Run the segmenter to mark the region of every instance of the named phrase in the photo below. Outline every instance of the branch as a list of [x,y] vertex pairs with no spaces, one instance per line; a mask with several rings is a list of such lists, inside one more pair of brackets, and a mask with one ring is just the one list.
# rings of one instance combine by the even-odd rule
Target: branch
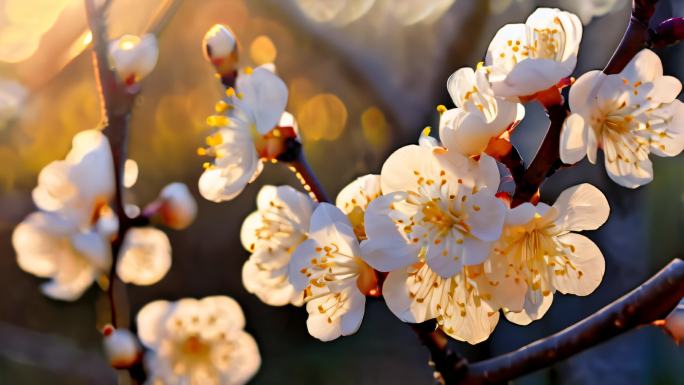
[[422,344],[426,346],[430,353],[430,365],[434,367],[435,373],[442,382],[447,384],[456,383],[465,375],[468,367],[468,361],[457,353],[452,351],[448,346],[448,338],[441,329],[436,329],[435,320],[425,322],[416,324],[410,324],[412,330],[416,333]]
[[109,286],[107,290],[110,304],[112,326],[117,326],[116,305],[113,288],[117,279],[115,272],[116,263],[121,245],[126,232],[132,226],[130,218],[126,215],[123,197],[124,191],[123,180],[124,164],[127,157],[127,148],[128,130],[130,115],[137,92],[126,88],[122,83],[118,81],[115,72],[109,67],[108,56],[108,47],[109,41],[107,33],[106,13],[111,1],[107,0],[100,6],[96,6],[94,0],[85,0],[88,23],[91,29],[93,38],[93,61],[101,104],[103,132],[108,139],[110,144],[114,166],[115,184],[115,196],[111,205],[119,220],[119,227],[117,237],[112,243],[112,265],[109,275]]
[[560,141],[560,134],[563,123],[567,117],[568,111],[566,107],[562,105],[554,105],[547,108],[547,114],[551,122],[546,135],[534,159],[528,168],[524,173],[516,182],[516,188],[512,200],[511,206],[514,207],[522,203],[530,201],[537,193],[541,184],[559,168],[562,164],[559,153]]
[[677,18],[671,18],[660,23],[655,29],[651,30],[651,34],[649,42],[647,44],[652,47],[662,47],[678,43],[679,42],[684,39],[684,18],[679,17]]
[[563,330],[563,331],[504,355],[472,364],[468,367],[467,374],[459,381],[454,383],[471,385],[480,384],[500,384],[551,365],[637,327],[648,325],[657,320],[665,318],[670,311],[675,308],[684,295],[684,262],[676,258],[651,278],[626,295],[580,322]]
[[296,157],[288,162],[289,168],[296,176],[306,191],[315,199],[319,202],[331,202],[331,201],[309,165],[301,148],[300,148],[297,153]]
[[657,0],[633,0],[632,5],[632,11],[630,21],[620,43],[603,72],[607,74],[615,74],[620,72],[639,51],[646,47],[651,37],[649,26],[651,19],[655,11]]

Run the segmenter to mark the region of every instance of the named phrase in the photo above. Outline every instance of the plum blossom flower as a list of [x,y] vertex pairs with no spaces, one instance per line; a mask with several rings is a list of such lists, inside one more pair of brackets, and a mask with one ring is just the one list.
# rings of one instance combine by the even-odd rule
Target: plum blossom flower
[[154,35],[150,34],[146,34],[142,36],[126,35],[110,43],[109,50],[109,59],[121,82],[129,86],[138,83],[152,71],[156,65],[159,53],[156,39]]
[[477,161],[439,147],[409,145],[397,150],[386,160],[381,173],[382,196],[370,203],[365,215],[365,230],[368,240],[364,242],[364,258],[374,268],[381,271],[391,271],[424,261],[435,273],[444,278],[449,278],[460,272],[463,266],[480,264],[488,257],[491,245],[500,237],[505,215],[505,205],[495,197],[500,177],[495,160],[483,153]]
[[199,180],[199,189],[202,196],[209,200],[217,202],[231,200],[241,193],[246,185],[258,177],[263,167],[263,162],[255,145],[264,136],[270,133],[279,122],[284,111],[288,96],[287,86],[278,76],[266,69],[260,67],[253,70],[249,69],[238,76],[235,89],[229,88],[227,92],[228,100],[217,103],[217,112],[222,113],[228,111],[228,115],[215,115],[208,118],[209,123],[217,128],[214,134],[206,138],[208,148],[200,148],[197,153],[214,157],[214,164],[205,164],[206,169]]
[[148,350],[145,356],[145,363],[149,376],[146,384],[151,385],[161,384],[170,385],[195,384],[212,385],[241,385],[247,383],[258,370],[261,360],[256,343],[252,337],[244,331],[245,321],[243,313],[238,303],[227,296],[211,296],[198,300],[186,298],[176,302],[160,301],[151,302],[141,309],[137,316],[138,334],[142,343]]
[[118,276],[123,282],[139,285],[151,285],[157,283],[164,277],[171,267],[171,247],[169,239],[164,232],[152,227],[143,227],[141,228],[132,228],[127,231],[120,250],[117,262],[116,271]]
[[504,308],[522,310],[524,300],[525,288],[519,280],[505,274],[505,269],[487,262],[482,264],[465,266],[456,274],[446,279],[439,276],[425,263],[421,262],[390,272],[387,277],[383,286],[383,295],[388,306],[393,313],[404,322],[419,323],[435,318],[439,327],[447,334],[455,339],[473,344],[486,340],[496,327],[499,319],[499,309]]
[[289,265],[289,278],[296,291],[303,291],[308,313],[307,328],[311,335],[323,341],[328,341],[355,333],[360,326],[365,310],[365,296],[377,287],[377,280],[375,273],[361,258],[361,248],[349,220],[339,208],[327,203],[320,203],[312,214],[308,239],[298,246],[292,255],[292,259]]
[[508,213],[503,233],[492,254],[491,263],[522,282],[526,286],[524,309],[519,312],[507,312],[506,316],[510,321],[524,325],[542,317],[550,306],[555,292],[585,296],[593,292],[601,282],[605,268],[604,258],[598,247],[588,238],[574,232],[585,230],[595,230],[607,220],[610,210],[607,200],[597,188],[589,184],[582,184],[567,189],[561,194],[553,205],[524,203],[512,209]]
[[598,148],[603,149],[605,166],[610,179],[625,187],[635,188],[648,183],[653,179],[653,170],[649,155],[653,153],[659,156],[675,156],[684,150],[684,105],[676,98],[682,87],[679,80],[670,76],[663,76],[662,64],[657,55],[645,48],[637,54],[619,74],[606,75],[599,71],[588,72],[579,78],[570,90],[570,107],[573,114],[567,118],[561,133],[560,155],[564,163],[575,163],[587,156],[590,162],[595,163]]
[[490,43],[485,60],[493,90],[497,96],[514,98],[532,95],[556,85],[561,79],[570,76],[576,65],[578,49],[582,36],[582,23],[576,15],[556,9],[548,8],[539,8],[528,17],[526,24],[509,24],[501,28]]
[[108,141],[100,131],[90,130],[78,133],[74,138],[72,148],[64,160],[55,161],[47,165],[39,174],[37,187],[33,191],[33,200],[40,210],[31,214],[15,228],[12,239],[20,268],[39,277],[51,278],[51,281],[42,286],[43,293],[52,298],[70,301],[77,300],[99,275],[107,271],[111,265],[111,255],[109,241],[118,228],[118,221],[107,204],[114,192],[114,181],[112,159]]
[[252,253],[248,261],[244,264],[242,274],[244,287],[250,292],[256,295],[264,302],[273,306],[282,306],[290,303],[300,306],[302,302],[302,291],[294,288],[288,279],[288,267],[293,251],[306,239],[315,203],[309,196],[289,186],[267,186],[262,187],[257,197],[257,210],[246,218],[241,228],[241,240],[244,247]]
[[457,108],[446,110],[440,116],[439,136],[443,145],[452,151],[457,151],[466,156],[477,156],[486,149],[490,139],[500,136],[516,122],[522,120],[525,111],[521,104],[496,97],[488,80],[485,68],[481,68],[476,71],[466,67],[458,70],[451,75],[447,82],[447,88],[452,99]]
[[336,201],[336,206],[348,217],[353,228],[354,232],[359,240],[366,240],[364,224],[364,218],[365,212],[370,202],[382,195],[380,180],[380,175],[369,174],[359,177],[343,188],[338,194]]

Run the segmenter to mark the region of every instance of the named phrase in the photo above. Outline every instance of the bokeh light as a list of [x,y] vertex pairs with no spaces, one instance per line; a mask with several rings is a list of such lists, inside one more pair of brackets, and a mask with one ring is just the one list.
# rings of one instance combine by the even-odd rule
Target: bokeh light
[[254,65],[258,66],[269,63],[274,63],[277,56],[277,49],[273,42],[269,37],[265,35],[261,35],[256,38],[252,42],[250,46],[250,55]]
[[297,119],[305,140],[335,140],[340,136],[346,127],[348,114],[345,104],[335,94],[317,94],[309,100],[297,111]]

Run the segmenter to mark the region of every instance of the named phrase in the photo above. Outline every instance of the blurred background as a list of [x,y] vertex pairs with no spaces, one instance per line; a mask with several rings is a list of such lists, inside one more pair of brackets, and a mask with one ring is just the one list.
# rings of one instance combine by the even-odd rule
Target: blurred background
[[[110,18],[111,38],[153,30],[159,32],[160,56],[156,70],[143,82],[131,124],[130,156],[140,165],[140,178],[130,198],[141,205],[153,200],[164,185],[173,181],[187,182],[200,203],[197,221],[186,231],[169,231],[174,259],[171,272],[153,287],[127,287],[132,317],[148,301],[223,294],[236,298],[246,313],[249,331],[259,343],[263,364],[252,384],[433,384],[427,352],[410,329],[392,315],[381,300],[370,301],[359,333],[324,344],[307,335],[305,309],[268,307],[243,289],[240,270],[248,254],[240,245],[239,230],[243,218],[255,208],[254,196],[263,184],[294,184],[298,181],[281,165],[267,165],[265,174],[233,201],[217,205],[200,199],[196,186],[203,160],[194,155],[209,130],[204,121],[223,91],[202,55],[200,43],[205,31],[215,23],[229,24],[240,38],[242,65],[257,65],[274,61],[290,92],[288,109],[298,118],[307,155],[326,189],[333,195],[358,175],[378,172],[386,156],[399,146],[415,142],[424,125],[437,125],[436,104],[452,105],[444,84],[453,70],[480,62],[495,31],[506,23],[522,22],[538,6],[557,6],[578,14],[586,26],[576,75],[605,65],[630,19],[627,0],[186,0],[114,0]],[[30,195],[40,168],[67,153],[73,133],[98,126],[99,108],[89,52],[83,52],[89,41],[82,0],[0,0],[0,288],[0,384],[116,384],[115,375],[101,357],[99,325],[109,316],[100,291],[95,285],[76,303],[55,302],[39,294],[41,280],[19,270],[10,241],[13,227],[34,209]],[[453,342],[454,347],[473,361],[503,353],[562,329],[618,298],[684,251],[684,157],[655,159],[655,182],[633,192],[609,182],[603,167],[589,167],[585,159],[578,167],[561,171],[543,187],[543,199],[551,203],[564,188],[588,180],[606,193],[613,209],[607,225],[588,235],[599,244],[607,260],[606,276],[598,290],[587,298],[557,296],[546,318],[522,328],[502,320],[489,341],[476,346]],[[684,384],[681,366],[684,353],[661,331],[649,328],[620,337],[562,363],[516,381],[520,384]],[[512,138],[529,161],[547,129],[543,110],[530,104],[525,121]],[[666,73],[684,79],[684,46],[660,50]],[[684,15],[684,3],[679,0],[661,0],[655,20]]]

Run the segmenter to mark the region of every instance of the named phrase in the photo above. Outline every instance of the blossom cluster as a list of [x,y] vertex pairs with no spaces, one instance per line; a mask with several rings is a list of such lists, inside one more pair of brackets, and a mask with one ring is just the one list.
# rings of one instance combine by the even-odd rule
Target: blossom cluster
[[649,152],[662,156],[676,156],[684,147],[681,103],[676,99],[682,84],[673,77],[663,76],[661,62],[652,51],[644,49],[617,75],[606,75],[599,71],[588,72],[575,82],[571,76],[575,68],[583,28],[578,16],[557,9],[539,8],[522,24],[507,25],[498,31],[488,48],[485,60],[474,68],[460,68],[447,80],[447,89],[456,108],[440,107],[439,140],[429,136],[428,128],[417,144],[397,149],[383,164],[381,174],[361,177],[342,190],[335,205],[317,202],[287,186],[264,186],[257,199],[257,210],[244,221],[241,235],[244,247],[252,254],[242,270],[245,287],[269,305],[305,304],[309,315],[307,326],[311,335],[325,341],[356,332],[362,321],[366,296],[382,295],[390,310],[403,321],[414,323],[435,319],[439,328],[454,338],[474,344],[489,338],[502,313],[509,321],[524,325],[542,317],[550,307],[555,292],[585,296],[595,291],[602,279],[606,265],[601,251],[589,238],[577,232],[597,229],[609,218],[608,202],[598,188],[586,183],[566,189],[553,205],[531,202],[512,204],[510,195],[500,190],[499,141],[507,141],[525,114],[524,104],[537,101],[546,107],[563,104],[562,89],[571,86],[568,99],[571,113],[563,124],[559,151],[563,162],[573,164],[586,156],[594,164],[598,147],[604,150],[607,173],[615,182],[633,189],[653,179]]

